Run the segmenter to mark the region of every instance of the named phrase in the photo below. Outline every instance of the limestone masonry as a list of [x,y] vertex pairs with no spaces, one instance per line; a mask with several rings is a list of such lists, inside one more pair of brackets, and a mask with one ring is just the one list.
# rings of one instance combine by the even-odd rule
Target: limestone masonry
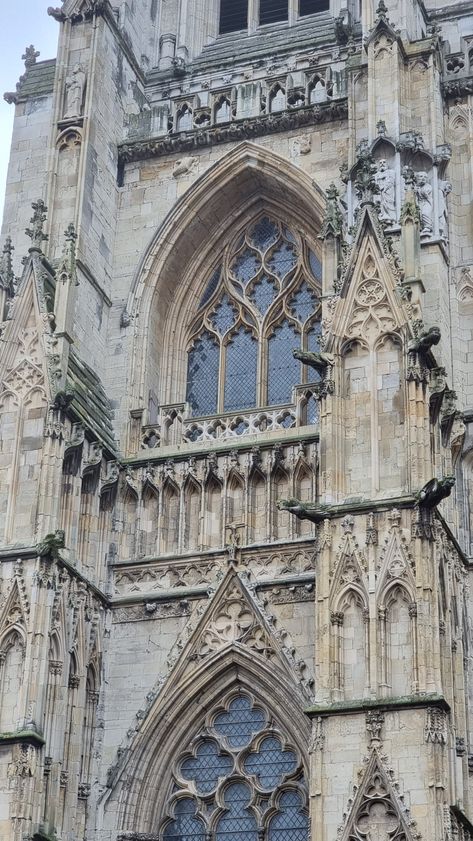
[[0,255],[0,840],[20,841],[473,841],[473,308],[473,1],[343,0],[68,0],[49,10],[60,30],[57,58],[44,61],[32,44],[24,52],[25,72],[6,99],[16,109]]

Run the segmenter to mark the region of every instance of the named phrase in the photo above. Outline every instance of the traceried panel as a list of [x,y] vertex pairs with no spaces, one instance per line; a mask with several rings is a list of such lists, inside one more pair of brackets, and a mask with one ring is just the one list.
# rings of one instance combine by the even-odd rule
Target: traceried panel
[[302,239],[300,235],[277,220],[264,214],[252,222],[226,249],[221,262],[208,277],[195,319],[189,328],[187,398],[193,417],[203,417],[261,407],[286,405],[294,401],[294,386],[319,379],[315,372],[305,369],[293,356],[293,350],[300,349],[316,351],[320,349],[320,332],[321,263],[315,253]]
[[284,841],[304,841],[308,836],[307,790],[302,760],[296,748],[288,745],[284,734],[277,728],[271,715],[245,690],[236,690],[219,706],[209,711],[201,730],[175,762],[166,815],[162,821],[160,837],[167,841],[189,841],[194,838],[215,841]]

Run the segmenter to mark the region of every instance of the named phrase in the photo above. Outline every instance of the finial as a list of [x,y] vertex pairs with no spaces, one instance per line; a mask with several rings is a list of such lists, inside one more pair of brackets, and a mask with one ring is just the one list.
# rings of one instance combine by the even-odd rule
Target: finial
[[320,239],[325,239],[329,236],[341,236],[343,228],[343,217],[340,209],[339,192],[334,183],[332,182],[327,189],[326,194],[327,198],[326,209],[320,235]]
[[379,193],[379,188],[375,180],[376,168],[372,155],[368,153],[363,153],[359,159],[359,164],[354,183],[355,190],[361,205],[374,204],[373,197]]
[[76,266],[76,247],[77,235],[74,224],[70,223],[64,233],[64,242],[62,259],[59,268],[58,277],[64,282],[74,277]]
[[29,69],[31,67],[36,64],[36,59],[40,56],[40,52],[35,50],[35,46],[31,45],[25,48],[25,52],[22,56],[22,61],[24,59],[25,69]]
[[379,0],[378,6],[376,10],[377,20],[379,20],[388,21],[389,19],[387,14],[388,10],[386,5],[383,0]]
[[46,219],[47,207],[42,199],[39,199],[31,204],[34,212],[30,222],[32,227],[25,230],[25,233],[32,239],[32,245],[30,250],[37,250],[41,252],[43,242],[47,240],[48,236],[43,231],[44,223]]
[[14,247],[10,236],[8,236],[5,241],[3,252],[3,262],[4,276],[7,286],[14,284],[14,275],[12,261],[12,252],[14,251]]

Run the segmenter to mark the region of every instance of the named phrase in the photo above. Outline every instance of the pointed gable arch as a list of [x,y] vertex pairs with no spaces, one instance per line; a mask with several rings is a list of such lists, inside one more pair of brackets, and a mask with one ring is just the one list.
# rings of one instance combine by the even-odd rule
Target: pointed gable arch
[[[200,300],[205,290],[201,288],[203,275],[210,277],[217,267],[215,261],[216,251],[248,216],[266,207],[278,216],[282,213],[300,230],[310,234],[316,252],[320,250],[317,237],[321,224],[325,202],[323,194],[308,175],[285,159],[254,143],[243,142],[226,154],[194,183],[176,204],[154,237],[140,263],[127,305],[128,312],[137,317],[133,319],[135,330],[129,380],[130,405],[139,406],[146,391],[145,368],[159,370],[161,381],[153,384],[154,391],[161,394],[170,388],[172,373],[163,370],[162,359],[170,338],[177,349],[184,349],[183,336],[172,331],[185,329],[196,298]],[[150,366],[150,355],[155,355],[155,364]],[[284,195],[284,208],[281,208],[281,195]]]

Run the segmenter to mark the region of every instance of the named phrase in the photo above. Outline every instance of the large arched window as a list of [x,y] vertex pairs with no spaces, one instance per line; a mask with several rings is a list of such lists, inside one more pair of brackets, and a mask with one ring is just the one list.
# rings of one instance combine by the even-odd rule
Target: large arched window
[[263,215],[256,220],[226,249],[222,262],[209,279],[190,330],[188,353],[187,398],[193,416],[206,416],[266,406],[276,406],[292,403],[293,387],[318,377],[312,372],[308,373],[293,356],[294,349],[319,350],[320,333],[321,265],[315,253],[299,235],[280,222]]
[[230,694],[225,703],[211,710],[202,731],[176,759],[166,817],[162,820],[160,836],[165,841],[261,841],[307,841],[309,826],[307,804],[307,792],[302,761],[297,749],[288,743],[284,733],[275,727],[270,713],[246,691],[238,690]]

